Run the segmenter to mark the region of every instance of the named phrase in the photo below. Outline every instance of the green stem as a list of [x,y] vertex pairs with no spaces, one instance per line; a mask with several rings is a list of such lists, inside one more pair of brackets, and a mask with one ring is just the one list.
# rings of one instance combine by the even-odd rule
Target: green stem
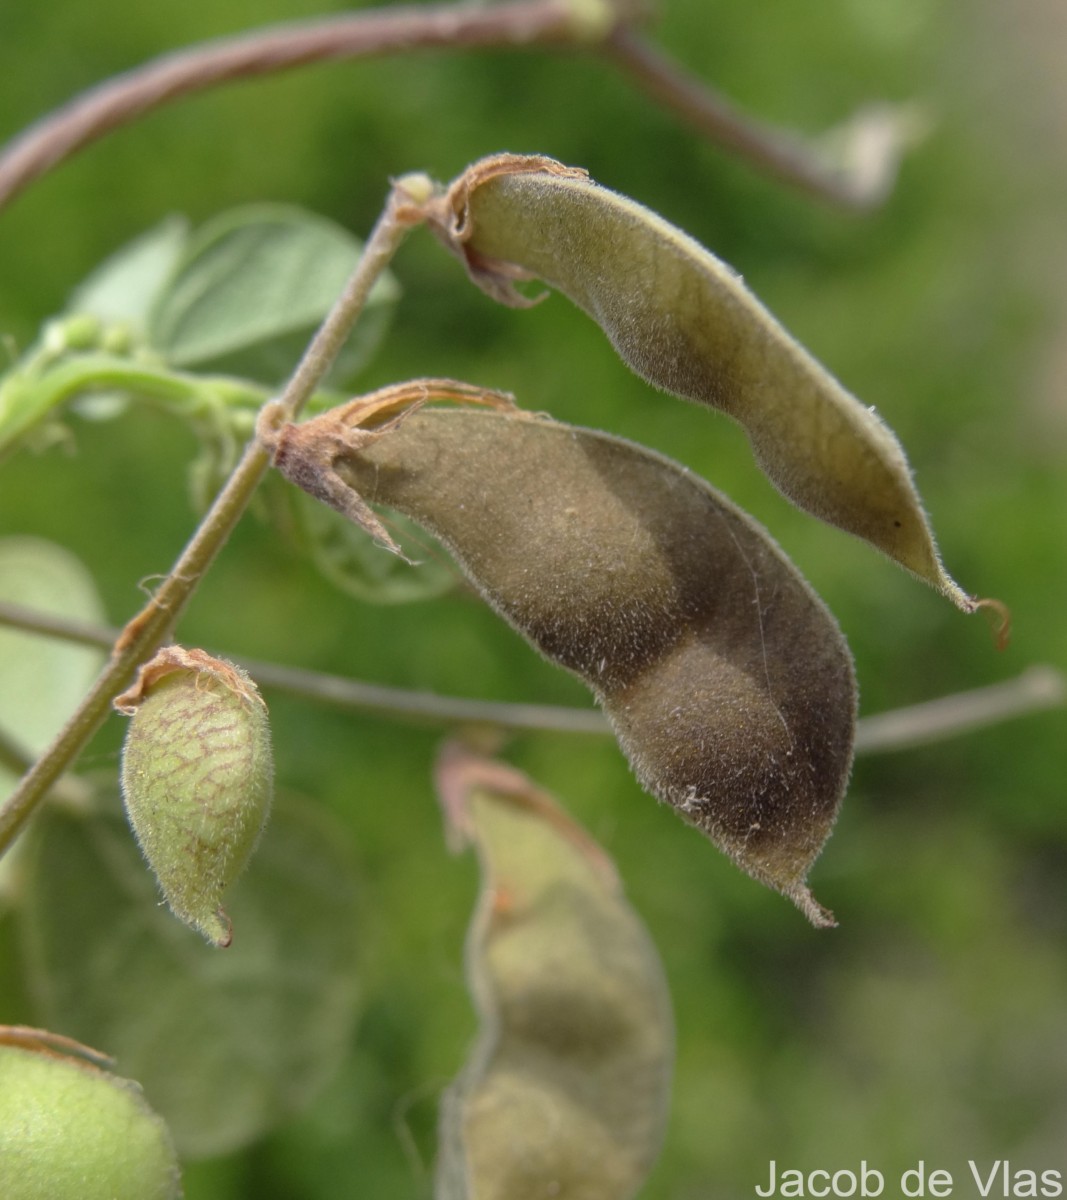
[[[169,638],[175,623],[241,515],[269,465],[269,454],[253,440],[171,571],[146,607],[129,622],[114,647],[110,660],[73,716],[0,809],[0,856],[8,849],[51,787],[75,759],[107,717],[113,699],[129,682],[136,668]],[[332,363],[364,307],[371,288],[394,255],[413,220],[406,196],[395,187],[345,288],[302,357],[278,404],[280,418],[291,421],[299,414]]]
[[66,402],[78,396],[97,391],[119,391],[144,398],[185,417],[200,415],[215,402],[227,406],[257,406],[263,402],[265,391],[225,377],[216,378],[190,375],[105,354],[88,353],[75,355],[36,377],[32,370],[18,371],[0,384],[0,413],[18,414],[4,423],[0,453],[14,444],[23,433]]

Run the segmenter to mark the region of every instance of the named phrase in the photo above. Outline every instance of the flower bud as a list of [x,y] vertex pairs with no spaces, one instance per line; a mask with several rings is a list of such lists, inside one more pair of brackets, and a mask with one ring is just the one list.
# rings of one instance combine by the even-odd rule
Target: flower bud
[[219,906],[222,894],[246,865],[266,821],[271,803],[273,772],[267,709],[250,677],[235,666],[199,651],[169,646],[143,667],[136,685],[114,701],[116,709],[133,717],[124,743],[121,778],[127,817],[172,912],[218,947],[230,945],[232,933],[229,919]]
[[66,1039],[21,1027],[0,1027],[0,1194],[7,1200],[160,1200],[177,1200],[181,1195],[179,1169],[169,1132],[159,1116],[147,1105],[139,1085],[103,1070],[104,1059]]

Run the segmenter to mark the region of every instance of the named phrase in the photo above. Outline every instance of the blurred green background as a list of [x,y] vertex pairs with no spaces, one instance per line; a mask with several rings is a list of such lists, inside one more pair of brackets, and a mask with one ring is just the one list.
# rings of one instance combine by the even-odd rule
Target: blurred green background
[[[557,296],[528,313],[494,307],[424,233],[411,238],[394,266],[405,298],[365,384],[441,374],[514,391],[523,405],[640,440],[690,465],[766,524],[837,614],[854,650],[865,713],[1006,679],[1034,662],[1067,667],[1067,218],[1067,15],[1060,1],[824,0],[820,5],[664,0],[657,37],[692,69],[761,117],[815,134],[872,100],[919,101],[932,121],[929,137],[907,157],[894,196],[874,216],[844,216],[764,178],[672,121],[602,63],[573,54],[483,52],[321,66],[192,98],[108,138],[37,185],[0,216],[0,335],[22,349],[81,277],[126,239],[175,211],[199,221],[231,205],[263,199],[303,204],[365,234],[393,176],[420,168],[443,180],[495,150],[549,153],[655,209],[717,252],[840,379],[893,426],[906,446],[949,569],[968,591],[1003,598],[1015,615],[1012,647],[998,655],[988,631],[858,543],[795,512],[764,482],[734,426],[652,392],[617,361],[595,326]],[[1063,710],[919,750],[858,760],[841,821],[811,881],[842,927],[817,933],[784,901],[741,876],[704,841],[640,791],[609,741],[544,734],[512,738],[505,756],[557,794],[611,853],[665,960],[677,1011],[678,1053],[673,1120],[662,1158],[643,1195],[679,1200],[750,1196],[773,1158],[784,1168],[948,1168],[971,1195],[967,1159],[1067,1173],[1067,822]],[[189,1200],[426,1196],[429,1192],[436,1096],[461,1065],[474,1025],[461,974],[461,945],[476,887],[474,862],[445,854],[429,771],[441,731],[344,714],[272,694],[279,781],[345,821],[358,876],[361,1013],[355,1039],[338,1046],[335,1076],[306,1112],[237,1155],[188,1165]],[[360,606],[338,593],[259,521],[245,520],[181,624],[182,642],[393,684],[488,698],[586,704],[583,688],[541,662],[492,615],[461,596],[404,608]],[[138,409],[119,423],[71,422],[72,444],[16,455],[0,468],[0,534],[29,533],[62,543],[89,565],[113,623],[141,605],[138,581],[167,569],[194,525],[184,475],[196,444],[172,419]],[[8,136],[84,87],[167,49],[259,24],[327,11],[307,0],[190,0],[182,6],[54,0],[5,6],[0,22],[0,135]],[[18,943],[3,933],[0,1022],[34,1018],[16,983]],[[114,770],[123,726],[115,718],[94,742],[86,765]]]

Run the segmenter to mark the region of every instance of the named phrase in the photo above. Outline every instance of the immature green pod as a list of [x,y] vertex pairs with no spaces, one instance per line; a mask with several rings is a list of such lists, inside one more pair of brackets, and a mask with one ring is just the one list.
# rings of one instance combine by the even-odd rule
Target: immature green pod
[[118,710],[132,716],[123,747],[121,779],[127,817],[172,912],[218,947],[229,946],[232,936],[230,921],[219,905],[223,893],[245,867],[269,815],[274,780],[267,710],[252,680],[240,669],[201,651],[172,646],[163,650],[143,668],[135,686],[114,702]]
[[890,429],[818,364],[749,292],[738,275],[690,237],[638,203],[591,182],[585,171],[536,156],[500,155],[475,163],[426,209],[432,227],[465,264],[473,280],[497,300],[517,306],[532,303],[515,289],[515,281],[537,277],[565,294],[601,326],[622,358],[636,373],[658,388],[721,410],[744,426],[760,465],[774,484],[798,507],[869,542],[970,613],[977,606],[944,571],[901,446]]
[[554,1195],[596,1200],[626,1200],[640,1190],[658,1154],[668,1116],[674,1039],[671,1007],[662,965],[646,930],[624,895],[614,866],[601,848],[551,799],[518,772],[450,746],[437,766],[438,787],[451,835],[476,846],[481,866],[481,892],[466,944],[466,974],[479,1019],[479,1034],[463,1073],[443,1097],[435,1200],[535,1200]]
[[5,1200],[178,1200],[182,1193],[176,1153],[165,1124],[146,1102],[139,1086],[106,1070],[106,1059],[66,1038],[23,1027],[0,1027],[0,1195]]
[[392,423],[386,432],[354,429],[373,399],[267,434],[279,468],[301,486],[360,521],[367,501],[388,504],[421,524],[445,544],[486,600],[548,658],[579,675],[599,699],[641,784],[698,826],[748,873],[791,897],[816,924],[834,923],[808,892],[804,879],[832,827],[850,769],[856,698],[851,658],[834,619],[763,529],[700,479],[664,457],[618,438],[514,411],[421,410]]

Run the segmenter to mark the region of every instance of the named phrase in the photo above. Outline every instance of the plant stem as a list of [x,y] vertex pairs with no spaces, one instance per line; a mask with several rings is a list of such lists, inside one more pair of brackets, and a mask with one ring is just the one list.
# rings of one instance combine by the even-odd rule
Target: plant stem
[[191,47],[161,56],[84,92],[13,139],[0,156],[0,210],[30,184],[95,140],[174,100],[233,80],[268,75],[311,63],[370,57],[425,48],[462,48],[570,44],[581,40],[571,5],[561,0],[514,0],[510,3],[475,6],[469,2],[363,11],[341,17],[289,23]]
[[580,15],[584,6],[571,0],[522,0],[478,6],[466,0],[457,4],[402,6],[270,27],[165,54],[80,94],[12,139],[0,152],[0,211],[36,180],[100,138],[173,101],[229,82],[275,74],[312,63],[360,59],[434,48],[458,49],[556,47],[593,49],[625,74],[658,104],[692,124],[706,139],[738,154],[753,165],[822,200],[846,207],[867,209],[884,199],[893,170],[881,171],[882,186],[873,189],[833,166],[814,148],[796,136],[743,114],[725,98],[639,38],[632,26],[641,8],[615,1],[616,25],[605,19],[602,31]]
[[875,175],[875,187],[863,179],[853,179],[849,171],[836,168],[813,147],[791,133],[759,121],[737,109],[730,100],[684,70],[626,26],[620,24],[604,42],[603,53],[659,105],[673,112],[698,130],[704,137],[730,150],[777,178],[819,199],[849,208],[867,210],[884,200],[895,171],[895,159]]
[[[151,600],[126,626],[115,643],[110,660],[73,716],[0,809],[0,856],[5,852],[55,781],[68,768],[106,718],[113,698],[127,685],[135,669],[169,638],[175,623],[241,515],[269,465],[269,454],[253,439],[192,538]],[[280,419],[294,421],[326,373],[363,308],[372,287],[394,255],[411,224],[410,206],[404,193],[395,187],[345,288],[305,352],[278,404]]]
[[[595,709],[479,700],[396,688],[268,662],[240,658],[235,660],[263,687],[349,710],[364,711],[405,720],[430,721],[445,725],[482,724],[508,729],[608,736],[608,722]],[[1063,707],[1067,701],[1067,682],[1059,671],[1048,665],[1033,665],[1011,680],[864,717],[858,721],[855,750],[861,756],[902,750],[945,739],[1036,712]],[[119,631],[0,602],[0,624],[52,637],[106,648],[113,644]]]

